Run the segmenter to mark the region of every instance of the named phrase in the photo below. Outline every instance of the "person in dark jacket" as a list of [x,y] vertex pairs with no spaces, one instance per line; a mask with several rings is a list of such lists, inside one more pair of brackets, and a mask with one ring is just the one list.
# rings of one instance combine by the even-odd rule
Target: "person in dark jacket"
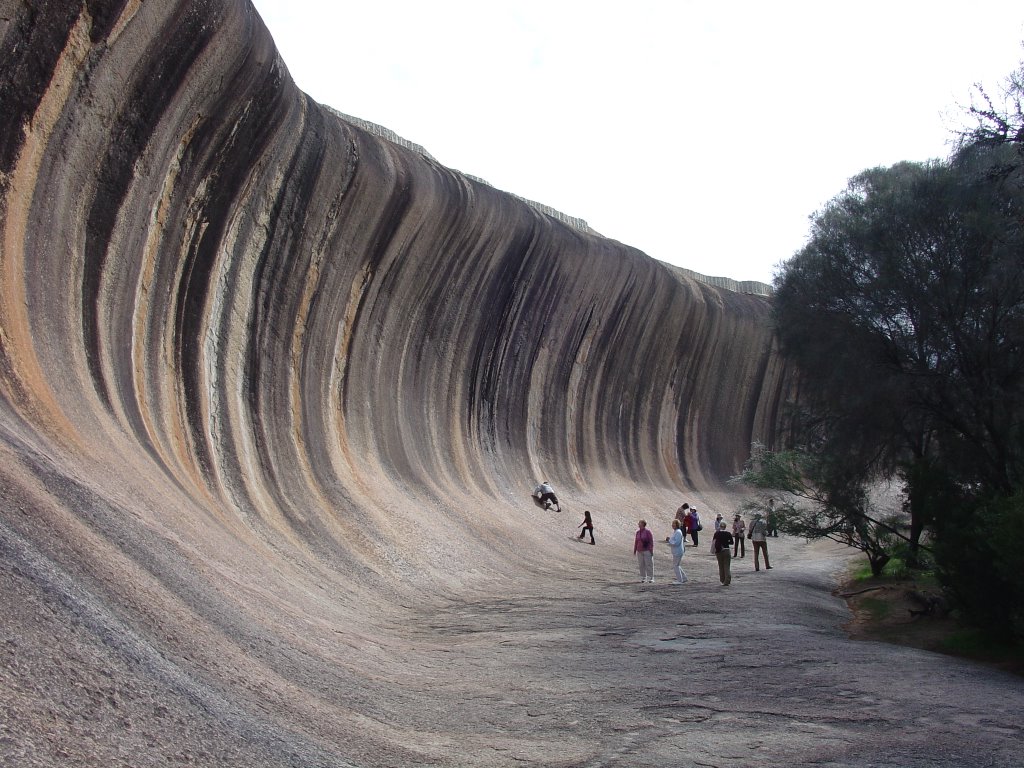
[[582,540],[589,531],[590,539],[590,544],[595,544],[594,535],[594,528],[591,514],[589,510],[585,510],[583,522],[578,527],[582,528],[578,538]]
[[713,535],[712,549],[718,560],[720,578],[721,584],[727,586],[731,584],[731,564],[733,540],[733,535],[729,532],[727,522],[723,520],[719,523],[719,528]]

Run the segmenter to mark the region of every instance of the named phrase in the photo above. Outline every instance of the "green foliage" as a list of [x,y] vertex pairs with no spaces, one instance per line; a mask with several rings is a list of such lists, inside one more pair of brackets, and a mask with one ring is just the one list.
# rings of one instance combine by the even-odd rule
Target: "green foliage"
[[965,629],[951,635],[943,640],[942,647],[945,652],[955,655],[995,664],[1004,665],[1019,672],[1024,670],[1024,642],[1005,641],[993,638],[989,633],[976,629]]
[[[978,128],[962,133],[959,149],[948,162],[910,163],[865,170],[813,218],[809,244],[781,269],[775,283],[774,314],[781,347],[801,374],[797,438],[805,447],[803,457],[779,455],[747,480],[775,484],[794,498],[812,502],[784,509],[782,530],[805,535],[816,532],[864,549],[875,575],[895,556],[915,568],[928,564],[921,537],[934,532],[934,561],[942,582],[964,616],[990,633],[1024,636],[1024,548],[1004,542],[1024,529],[1020,500],[1024,490],[1024,111],[1024,67],[1008,81],[1000,107],[982,91],[983,103],[970,109]],[[874,478],[901,479],[910,533],[866,506],[864,490]]]
[[826,538],[860,550],[867,556],[872,573],[879,576],[890,559],[892,551],[907,539],[899,530],[900,522],[890,516],[883,517],[871,508],[863,478],[823,459],[822,455],[799,450],[773,452],[755,444],[744,472],[732,481],[760,489],[765,492],[759,501],[751,501],[744,505],[743,511],[770,509],[778,529],[783,533],[811,540]]
[[881,621],[888,617],[891,612],[891,607],[889,603],[883,600],[871,597],[865,597],[860,602],[859,609],[868,613],[871,620],[876,622]]
[[895,580],[904,580],[912,578],[916,578],[912,571],[907,567],[906,560],[897,556],[893,556],[886,564],[879,575],[871,572],[870,564],[866,564],[862,567],[854,571],[851,577],[853,581],[863,581],[880,576],[883,578]]
[[1024,641],[1024,549],[1021,545],[1021,533],[1024,529],[1024,493],[1009,497],[998,497],[972,506],[960,505],[954,519],[944,520],[938,531],[935,551],[938,564],[937,575],[967,620],[998,639]]

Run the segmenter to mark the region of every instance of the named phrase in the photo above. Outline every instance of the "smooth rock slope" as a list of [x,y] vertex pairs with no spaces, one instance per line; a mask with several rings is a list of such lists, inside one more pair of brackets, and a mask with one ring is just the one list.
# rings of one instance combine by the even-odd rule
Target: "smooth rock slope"
[[[680,597],[635,595],[628,551],[638,514],[664,525],[682,499],[728,511],[722,482],[741,467],[753,439],[772,444],[779,436],[791,379],[773,349],[766,298],[711,286],[435,162],[430,156],[343,119],[297,90],[259,17],[245,0],[0,0],[0,763],[19,766],[196,764],[250,766],[616,764],[675,762],[688,719],[670,676],[650,690],[660,715],[636,709],[632,664],[663,651],[755,654],[768,635],[732,647],[698,621],[709,645],[633,634],[683,610]],[[843,608],[825,595],[830,568],[810,565],[789,587],[815,596],[812,630],[840,644]],[[552,480],[569,510],[559,518],[534,508],[528,493],[542,479]],[[581,547],[569,538],[585,506],[595,511],[599,547]],[[759,737],[743,747],[761,763],[796,752]],[[696,562],[693,600],[713,600],[710,565]],[[800,755],[839,754],[833,738],[809,734]],[[745,611],[763,604],[738,580]]]

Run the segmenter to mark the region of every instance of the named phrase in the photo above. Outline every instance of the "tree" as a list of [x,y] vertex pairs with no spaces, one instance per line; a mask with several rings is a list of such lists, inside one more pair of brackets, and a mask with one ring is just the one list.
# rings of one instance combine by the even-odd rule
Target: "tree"
[[[874,509],[863,478],[843,467],[830,464],[828,456],[800,450],[772,452],[755,443],[743,473],[730,481],[762,489],[777,502],[773,512],[778,528],[784,533],[812,540],[826,538],[862,551],[867,556],[873,575],[880,575],[896,547],[910,540],[900,531],[901,523],[894,516]],[[743,509],[750,511],[766,507],[763,499],[761,503],[751,502]]]
[[1016,177],[991,173],[1009,159],[1003,148],[973,148],[949,163],[908,163],[865,171],[813,218],[810,242],[783,269],[775,283],[774,314],[783,351],[795,361],[802,374],[809,414],[805,428],[815,436],[814,449],[886,476],[901,476],[907,489],[913,551],[925,526],[943,512],[934,489],[955,483],[1007,492],[1024,480],[1021,448],[1024,368],[1024,272],[1020,231],[1024,201]]
[[[804,517],[823,529],[844,525],[866,546],[887,544],[872,528],[860,529],[867,512],[856,494],[878,479],[902,479],[913,560],[926,529],[933,535],[937,572],[968,614],[991,630],[1001,631],[999,601],[1011,601],[1019,618],[1024,574],[991,545],[991,521],[1019,520],[1024,494],[1024,73],[1024,66],[1005,83],[999,103],[982,91],[969,112],[978,125],[961,133],[958,149],[947,162],[907,163],[864,171],[813,217],[809,244],[784,265],[775,282],[774,315],[782,350],[801,372],[799,433],[809,457],[801,475],[823,497],[818,507],[835,512],[837,519]],[[1024,635],[1024,621],[1016,621],[1014,631]]]
[[959,132],[958,151],[973,146],[1004,146],[1009,144],[1024,148],[1024,63],[1019,69],[1007,77],[999,89],[998,97],[1003,102],[999,106],[980,83],[975,86],[976,96],[967,110],[967,114],[974,119],[976,124]]

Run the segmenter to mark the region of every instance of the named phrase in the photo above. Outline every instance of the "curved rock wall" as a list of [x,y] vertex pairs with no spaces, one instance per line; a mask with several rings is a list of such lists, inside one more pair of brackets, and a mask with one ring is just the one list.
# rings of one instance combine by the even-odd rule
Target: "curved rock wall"
[[[305,724],[286,740],[292,750],[375,705],[348,702],[346,712],[309,713],[311,692],[369,683],[362,668],[385,653],[391,604],[413,585],[437,596],[472,582],[542,567],[550,547],[528,495],[536,481],[550,479],[571,508],[603,508],[609,534],[627,536],[636,507],[673,509],[680,498],[714,494],[742,464],[752,439],[773,443],[787,378],[773,350],[765,299],[701,284],[619,243],[565,225],[533,207],[342,119],[297,91],[256,12],[243,0],[29,2],[0,1],[0,458],[4,597],[10,621],[37,661],[32,684],[72,691],[61,658],[76,656],[76,669],[131,668],[135,687],[118,695],[172,700],[212,713],[228,760],[236,738],[265,739],[258,702],[267,700]],[[25,692],[21,710],[28,718],[48,697]],[[23,683],[8,665],[9,692]]]

